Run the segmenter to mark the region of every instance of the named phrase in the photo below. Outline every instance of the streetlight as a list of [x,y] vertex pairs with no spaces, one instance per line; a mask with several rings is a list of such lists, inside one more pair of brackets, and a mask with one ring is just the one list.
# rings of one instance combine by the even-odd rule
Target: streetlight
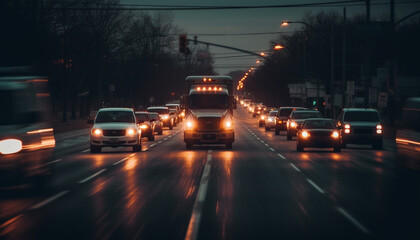
[[284,48],[282,45],[278,44],[274,46],[274,50],[279,50]]

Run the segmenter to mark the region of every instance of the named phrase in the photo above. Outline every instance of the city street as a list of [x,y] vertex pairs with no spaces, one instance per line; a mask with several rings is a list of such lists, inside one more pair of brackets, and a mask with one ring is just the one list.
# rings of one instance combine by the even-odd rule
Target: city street
[[54,174],[43,191],[30,190],[24,186],[0,189],[0,239],[240,239],[389,239],[420,239],[420,172],[399,168],[394,165],[395,153],[392,145],[385,141],[384,150],[373,150],[368,146],[351,145],[338,154],[329,149],[307,149],[301,153],[296,152],[296,140],[287,141],[284,131],[278,136],[257,126],[259,122],[239,106],[234,115],[235,140],[232,150],[226,150],[224,145],[210,145],[196,146],[191,150],[186,150],[183,140],[183,123],[171,130],[164,130],[163,135],[150,142],[143,138],[142,152],[133,153],[130,148],[107,148],[101,153],[93,154],[89,152],[89,130],[78,130],[57,136],[56,157],[51,163],[54,167]]

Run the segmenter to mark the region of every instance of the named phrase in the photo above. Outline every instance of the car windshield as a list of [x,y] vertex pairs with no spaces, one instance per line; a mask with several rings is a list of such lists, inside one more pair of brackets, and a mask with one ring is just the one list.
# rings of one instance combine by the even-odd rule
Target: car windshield
[[148,114],[146,113],[137,113],[135,114],[137,119],[138,120],[148,121],[149,119]]
[[344,121],[348,121],[350,122],[354,121],[371,122],[380,122],[380,119],[378,113],[374,111],[349,111],[345,113],[344,117]]
[[229,105],[228,95],[224,94],[192,94],[189,99],[189,105],[191,109],[227,109]]
[[150,113],[150,115],[149,115],[151,120],[158,120],[159,118],[158,114],[154,113]]
[[135,123],[135,120],[133,115],[132,112],[128,111],[99,111],[95,121],[95,123],[115,122]]
[[317,118],[321,118],[322,116],[320,112],[294,112],[291,117],[293,119],[300,119]]
[[271,111],[269,114],[269,116],[276,116],[277,115],[277,111]]
[[336,127],[333,121],[331,120],[306,120],[303,125],[302,128],[305,129],[335,129]]
[[292,108],[287,108],[285,109],[281,109],[279,115],[280,116],[289,116],[293,110]]
[[151,108],[146,110],[149,112],[155,112],[159,114],[164,114],[162,115],[166,114],[169,114],[169,109],[165,108]]

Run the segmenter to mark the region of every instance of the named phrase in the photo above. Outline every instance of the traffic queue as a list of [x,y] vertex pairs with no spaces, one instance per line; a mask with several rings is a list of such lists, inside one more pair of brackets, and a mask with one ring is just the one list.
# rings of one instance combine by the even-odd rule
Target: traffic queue
[[256,103],[248,99],[243,99],[239,101],[253,118],[258,117],[258,127],[264,127],[266,131],[274,130],[275,135],[279,135],[283,130],[288,141],[296,138],[296,150],[301,153],[306,148],[331,148],[336,152],[340,152],[342,148],[347,148],[349,144],[362,144],[371,145],[373,149],[380,150],[383,148],[383,135],[384,131],[379,112],[375,109],[365,108],[344,108],[337,119],[325,118],[319,110],[296,106],[268,107],[260,103]]

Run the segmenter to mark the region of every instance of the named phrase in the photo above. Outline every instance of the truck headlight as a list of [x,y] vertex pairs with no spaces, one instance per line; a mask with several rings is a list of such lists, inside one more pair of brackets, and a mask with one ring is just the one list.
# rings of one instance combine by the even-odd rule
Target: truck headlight
[[134,135],[136,132],[136,130],[132,129],[127,129],[127,134],[130,135]]
[[145,129],[149,127],[147,126],[149,125],[144,124],[140,125],[141,130],[142,129]]
[[188,120],[186,123],[186,126],[187,130],[192,130],[194,127],[194,122],[192,120]]
[[350,132],[350,127],[352,127],[348,124],[345,124],[344,128],[344,132],[347,134],[351,133]]
[[382,132],[382,125],[380,124],[379,123],[376,127],[376,133],[378,134],[382,134],[383,130]]
[[0,153],[3,154],[11,154],[16,153],[22,150],[22,143],[20,140],[16,139],[8,139],[0,141]]
[[339,138],[339,133],[336,131],[334,131],[331,136],[334,138]]
[[226,129],[232,129],[233,128],[233,124],[230,120],[226,120],[224,123],[225,130]]
[[310,135],[308,132],[304,131],[301,133],[301,135],[303,138],[307,138],[311,136]]
[[291,122],[290,125],[293,129],[294,128],[297,126],[296,122]]
[[102,130],[100,129],[93,129],[92,132],[92,134],[98,136],[102,134]]

